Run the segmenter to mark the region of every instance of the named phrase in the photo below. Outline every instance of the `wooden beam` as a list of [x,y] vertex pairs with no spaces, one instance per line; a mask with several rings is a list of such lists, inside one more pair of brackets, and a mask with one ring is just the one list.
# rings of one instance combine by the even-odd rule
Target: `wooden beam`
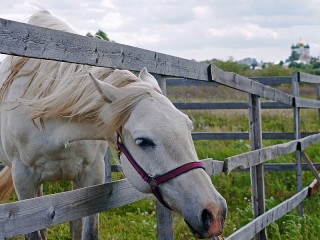
[[300,77],[299,82],[307,83],[320,84],[320,76],[309,74],[301,72],[300,73]]
[[148,72],[158,74],[208,81],[208,64],[201,63],[152,51],[142,49],[112,42],[105,41],[100,39],[87,37],[65,32],[40,27],[18,22],[8,20],[0,18],[0,53],[12,55],[16,55],[35,58],[48,59],[59,61],[106,67],[139,71],[144,67],[148,67]]
[[[200,132],[193,132],[192,135],[193,140],[240,140],[240,139],[244,140],[248,140],[249,138],[249,133],[243,132],[226,132],[220,133]],[[294,139],[294,133],[284,132],[266,132],[261,134],[263,139],[272,140],[283,139],[283,140],[287,139],[290,140]],[[301,133],[301,137],[306,137],[315,134],[317,134],[317,132],[305,132]]]
[[205,168],[206,173],[210,176],[211,176],[223,173],[223,169],[224,163],[223,161],[215,160],[210,159],[212,158],[207,158],[209,159],[200,160],[203,164]]
[[245,153],[226,158],[224,165],[224,171],[229,172],[239,169],[243,169],[260,164],[267,161],[283,155],[295,152],[297,150],[303,150],[308,146],[312,144],[320,141],[320,133],[318,134],[312,135],[301,139],[295,140],[285,143],[271,146]]
[[296,97],[295,100],[295,105],[300,108],[305,108],[320,109],[320,101],[316,100],[300,98],[301,97]]
[[218,82],[229,87],[248,93],[257,95],[264,98],[285,104],[291,106],[293,105],[293,96],[287,94],[275,89],[252,80],[246,77],[230,72],[225,72],[213,65],[210,65],[211,75],[213,81]]
[[[248,103],[246,102],[213,102],[193,103],[187,103],[182,102],[178,103],[173,103],[178,109],[187,110],[206,110],[213,109],[211,110],[224,109],[248,109]],[[292,109],[292,107],[281,103],[273,102],[261,102],[261,108],[264,109]]]
[[125,180],[121,180],[116,182],[99,185],[76,190],[26,200],[10,203],[0,205],[0,239],[8,238],[29,233],[44,228],[77,219],[103,211],[115,208],[149,197],[150,195],[144,194],[135,189],[132,185]]
[[278,205],[252,221],[243,227],[238,230],[228,237],[227,236],[226,240],[252,239],[255,235],[255,234],[265,228],[272,223],[279,219],[287,213],[297,207],[308,195],[308,191],[309,187],[304,188],[304,189],[287,200]]
[[289,142],[268,147],[267,147],[249,152],[230,157],[226,158],[224,164],[224,171],[228,173],[235,170],[239,169],[243,169],[260,164],[267,161],[283,155],[291,153],[296,151],[298,140],[294,140]]
[[[191,79],[185,78],[167,78],[167,86],[217,86],[219,85],[215,82],[196,81]],[[267,85],[274,85],[286,83],[290,83],[291,85],[291,76],[285,77],[270,77],[266,76],[268,77],[255,77],[249,78],[260,83]]]
[[299,140],[298,150],[302,151],[310,145],[315,143],[320,142],[320,133],[317,133],[300,139]]

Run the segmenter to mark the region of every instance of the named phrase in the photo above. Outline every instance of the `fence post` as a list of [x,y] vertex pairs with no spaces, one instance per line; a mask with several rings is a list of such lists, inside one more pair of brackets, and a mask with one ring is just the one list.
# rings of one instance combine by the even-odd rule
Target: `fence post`
[[[256,218],[265,212],[265,200],[264,177],[264,172],[263,163],[258,165],[250,168],[250,172],[252,191],[252,197],[254,218]],[[261,111],[260,96],[253,94],[249,94],[249,114],[250,134],[250,138],[251,150],[254,150],[262,148],[262,139],[261,116]],[[255,238],[258,240],[263,240],[267,239],[266,233],[266,229],[263,230],[256,234]]]
[[[157,225],[157,230],[158,240],[173,240],[174,238],[173,223],[173,219],[172,212],[161,204],[157,199],[156,201],[156,205]],[[156,79],[161,89],[163,94],[166,95],[166,79],[162,77],[163,76],[157,74],[153,74],[153,75]]]
[[[301,155],[301,151],[297,150],[295,154],[296,168],[296,189],[297,193],[301,191],[302,189],[302,174]],[[296,140],[301,138],[300,129],[300,111],[299,106],[298,108],[295,100],[294,101],[294,139]],[[300,74],[299,72],[295,72],[293,73],[292,74],[292,88],[293,96],[295,97],[299,97],[299,88]],[[303,214],[303,204],[301,203],[297,208],[298,213],[301,217]]]
[[106,152],[105,153],[104,159],[105,165],[105,183],[111,182],[112,180],[111,175],[111,171],[110,154],[110,150],[108,145]]
[[[320,102],[320,84],[318,84],[316,85],[317,89],[317,100],[319,100]],[[318,109],[318,118],[320,124],[320,109]]]

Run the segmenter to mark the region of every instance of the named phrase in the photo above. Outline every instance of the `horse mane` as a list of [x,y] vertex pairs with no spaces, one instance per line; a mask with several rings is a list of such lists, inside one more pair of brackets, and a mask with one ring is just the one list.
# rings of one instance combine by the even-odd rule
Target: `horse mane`
[[[31,77],[24,92],[14,103],[5,103],[11,106],[27,108],[31,112],[32,120],[40,118],[41,122],[47,118],[57,117],[57,116],[71,119],[86,120],[103,128],[104,132],[104,137],[109,137],[122,126],[129,116],[133,108],[143,99],[150,95],[154,90],[150,85],[141,80],[131,72],[124,70],[114,70],[109,68],[95,67],[85,65],[13,56],[8,56],[2,64],[3,72],[3,79],[0,84],[0,98],[3,105],[5,102],[5,97],[14,80],[23,76]],[[97,78],[124,90],[122,96],[110,105],[113,116],[110,122],[106,122],[105,119],[101,119],[101,114],[106,103],[87,74],[90,72]],[[39,26],[52,28],[58,30],[72,32],[71,28],[45,10],[41,10],[32,15],[28,23]]]

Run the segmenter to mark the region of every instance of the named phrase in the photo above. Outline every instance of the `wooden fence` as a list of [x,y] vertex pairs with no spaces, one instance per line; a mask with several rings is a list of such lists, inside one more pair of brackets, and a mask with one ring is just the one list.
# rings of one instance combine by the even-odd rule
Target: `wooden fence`
[[[209,175],[228,173],[237,169],[249,169],[252,179],[254,220],[231,235],[226,239],[249,239],[255,236],[259,239],[266,239],[264,228],[291,210],[295,208],[309,195],[314,192],[318,185],[316,181],[312,182],[308,187],[302,188],[301,178],[303,150],[310,145],[320,141],[320,134],[306,134],[302,139],[299,127],[299,108],[320,108],[320,102],[316,100],[304,99],[299,97],[299,82],[319,83],[320,79],[310,75],[299,73],[293,74],[292,78],[282,78],[288,82],[293,81],[294,95],[289,95],[257,81],[232,73],[222,71],[213,65],[196,62],[151,51],[54,30],[29,25],[0,18],[0,53],[98,66],[108,67],[138,71],[145,67],[157,78],[161,87],[165,93],[166,81],[165,76],[189,79],[184,81],[188,84],[195,80],[204,84],[221,84],[249,94],[249,103],[225,103],[231,108],[249,108],[250,133],[232,133],[216,134],[194,133],[194,139],[250,139],[252,151],[235,156],[228,157],[223,162],[210,159],[202,160]],[[0,239],[27,233],[117,207],[149,197],[149,195],[140,193],[125,180],[122,180],[92,187],[11,203],[0,205]],[[264,163],[280,155],[296,152],[297,194],[267,212],[264,212]],[[269,136],[261,132],[261,107],[280,108],[294,108],[295,131],[291,133],[281,133],[277,138],[294,139],[290,142],[263,148],[261,139]],[[157,215],[158,239],[173,239],[173,232],[171,212],[163,207],[157,202]],[[210,103],[203,108],[213,107],[219,109],[219,103]],[[261,103],[260,98],[271,100],[271,102]],[[307,160],[311,167],[314,166]]]

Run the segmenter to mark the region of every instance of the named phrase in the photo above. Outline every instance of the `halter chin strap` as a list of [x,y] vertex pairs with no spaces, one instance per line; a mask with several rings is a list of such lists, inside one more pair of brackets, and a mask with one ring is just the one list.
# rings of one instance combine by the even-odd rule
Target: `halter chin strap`
[[191,170],[200,168],[205,169],[202,163],[200,162],[192,162],[185,164],[170,171],[161,175],[153,176],[149,175],[134,159],[123,143],[122,143],[119,135],[118,133],[117,142],[117,147],[120,153],[122,152],[144,181],[148,183],[153,193],[160,203],[169,209],[172,210],[169,205],[165,202],[160,191],[159,185],[168,181],[178,176]]

